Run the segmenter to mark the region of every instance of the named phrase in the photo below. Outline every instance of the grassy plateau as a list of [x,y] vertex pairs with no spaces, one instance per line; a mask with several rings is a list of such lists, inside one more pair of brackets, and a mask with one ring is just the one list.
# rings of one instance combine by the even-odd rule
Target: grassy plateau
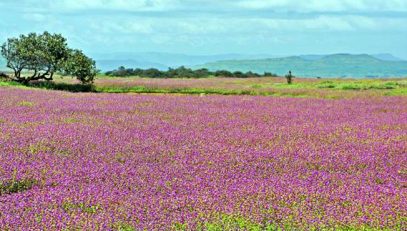
[[[342,98],[384,96],[399,96],[407,95],[407,78],[379,79],[323,79],[295,78],[293,84],[287,84],[285,78],[268,77],[264,78],[219,78],[183,79],[162,79],[131,77],[108,77],[100,75],[93,85],[82,85],[78,82],[68,77],[57,77],[54,82],[39,82],[29,85],[32,87],[57,90],[64,90],[74,92],[124,93],[154,93],[169,94],[173,93],[182,94],[209,94],[232,95],[252,95],[275,96],[325,98],[337,99]],[[11,85],[16,87],[19,83],[0,81],[0,86]]]

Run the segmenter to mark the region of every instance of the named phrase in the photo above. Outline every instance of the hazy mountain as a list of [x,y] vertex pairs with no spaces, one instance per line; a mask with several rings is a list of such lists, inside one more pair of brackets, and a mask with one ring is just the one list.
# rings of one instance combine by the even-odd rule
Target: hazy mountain
[[104,71],[115,69],[120,66],[124,66],[130,68],[147,68],[168,69],[168,67],[191,66],[198,65],[209,62],[213,62],[223,60],[260,59],[274,57],[266,54],[253,55],[233,54],[209,55],[197,55],[175,54],[171,53],[149,52],[140,53],[122,52],[117,53],[99,54],[90,55],[96,60],[98,68]]
[[[286,74],[291,69],[296,76],[313,77],[317,76],[326,77],[389,77],[407,76],[407,62],[390,54],[360,55],[343,54],[327,55],[305,55],[285,57],[272,56],[265,54],[252,55],[238,54],[208,55],[191,55],[153,52],[139,53],[123,53],[95,54],[90,54],[91,57],[96,60],[98,69],[105,71],[116,69],[120,66],[124,66],[128,68],[141,68],[145,69],[154,67],[158,69],[165,70],[169,67],[187,66],[195,68],[207,68],[211,70],[215,70],[224,69],[232,71],[252,71],[262,73],[266,71],[282,75]],[[0,70],[6,70],[4,58],[0,56]]]
[[195,68],[207,68],[211,70],[248,71],[259,72],[257,73],[270,72],[281,75],[285,75],[290,69],[294,74],[294,75],[306,77],[314,77],[318,76],[325,77],[392,77],[407,76],[407,61],[387,61],[376,58],[372,56],[368,55],[334,54],[335,55],[317,56],[295,56],[279,58],[248,60],[230,60],[211,62],[203,65],[195,66]]
[[385,53],[381,53],[383,54],[373,54],[372,56],[378,59],[386,61],[404,61],[403,59],[396,57],[391,54]]
[[328,55],[300,55],[299,57],[306,60],[318,60],[323,58],[327,56]]
[[[378,59],[385,61],[403,61],[403,59],[396,57],[391,54],[387,53],[382,53],[380,54],[374,54],[370,55]],[[317,60],[327,56],[329,55],[299,55],[299,57],[300,57],[307,60]]]
[[162,64],[158,63],[151,62],[145,61],[141,61],[128,59],[126,60],[117,59],[114,59],[110,60],[96,60],[96,62],[97,68],[103,71],[113,70],[119,68],[117,67],[123,66],[129,68],[143,68],[141,69],[156,68],[162,70],[166,70],[168,67]]

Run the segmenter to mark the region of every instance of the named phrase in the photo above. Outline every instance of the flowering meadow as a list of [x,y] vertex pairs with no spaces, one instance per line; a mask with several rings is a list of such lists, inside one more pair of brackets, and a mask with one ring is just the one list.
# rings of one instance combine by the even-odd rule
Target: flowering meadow
[[[301,78],[294,78],[293,84],[286,84],[286,79],[279,77],[243,78],[226,78],[216,77],[194,79],[178,78],[171,79],[153,78],[127,77],[112,77],[100,76],[95,80],[93,91],[107,93],[170,93],[193,94],[211,94],[234,95],[254,95],[273,96],[296,97],[329,98],[327,99],[345,99],[384,96],[407,96],[407,78],[367,79],[335,79],[325,78],[321,79]],[[79,81],[68,78],[57,78],[55,82],[61,84],[79,84]],[[50,87],[47,89],[62,89],[61,85],[56,88]]]
[[403,96],[342,99],[286,98],[258,96],[182,95],[164,95],[77,93],[0,87],[0,230],[229,230],[407,230],[407,98]]

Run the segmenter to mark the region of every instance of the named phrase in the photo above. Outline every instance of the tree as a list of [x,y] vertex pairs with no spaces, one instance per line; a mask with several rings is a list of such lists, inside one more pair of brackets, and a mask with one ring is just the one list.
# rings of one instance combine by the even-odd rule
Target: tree
[[[9,78],[19,82],[26,83],[35,80],[53,80],[54,73],[62,71],[67,65],[68,58],[72,60],[72,52],[68,47],[66,39],[61,34],[52,34],[45,32],[42,34],[31,33],[27,35],[21,35],[17,38],[9,38],[1,47],[1,55],[4,56],[7,62],[7,67],[12,69],[15,74]],[[81,79],[92,79],[93,81],[94,76],[90,76],[86,77],[82,76]],[[23,72],[28,73],[26,76],[22,76]],[[92,74],[92,70],[88,70],[88,74]],[[90,69],[93,65],[87,65]],[[87,57],[82,54],[82,58]],[[82,69],[82,73],[85,73],[84,69]],[[74,52],[77,56],[79,54]],[[82,68],[86,66],[85,64]]]
[[215,72],[215,76],[220,77],[232,77],[234,76],[233,73],[229,72],[231,71],[223,70],[219,70]]
[[65,73],[75,77],[80,81],[83,83],[93,83],[95,77],[97,73],[97,71],[95,61],[83,54],[83,52],[79,50],[70,50],[69,55],[64,67],[64,71]]
[[21,43],[19,39],[15,38],[9,38],[1,47],[1,53],[4,58],[5,56],[6,62],[7,60],[6,66],[12,69],[13,69],[15,77],[19,79],[21,71],[27,66],[27,65],[26,61],[21,57],[21,53],[20,52],[21,48],[20,43]]
[[161,71],[155,68],[150,68],[143,71],[143,77],[154,78],[161,78],[163,74]]

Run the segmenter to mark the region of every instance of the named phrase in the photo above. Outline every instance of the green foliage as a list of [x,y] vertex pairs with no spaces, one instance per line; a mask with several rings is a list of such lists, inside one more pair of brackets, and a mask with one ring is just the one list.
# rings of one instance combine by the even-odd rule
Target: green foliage
[[64,68],[64,73],[70,75],[74,76],[83,83],[92,83],[97,73],[95,61],[83,54],[82,51],[78,50],[70,50],[69,55]]
[[115,93],[158,93],[167,94],[171,93],[180,94],[210,94],[233,95],[272,95],[267,93],[261,94],[255,91],[247,90],[233,90],[221,89],[187,88],[173,88],[169,89],[157,88],[142,86],[138,86],[122,88],[123,87],[106,86],[108,87],[96,87],[96,92]]
[[32,102],[26,101],[22,101],[18,103],[18,106],[30,107],[34,106],[34,103]]
[[[295,82],[291,84],[284,84],[281,79],[224,79],[208,78],[197,81],[193,80],[177,80],[165,81],[165,85],[157,84],[164,80],[151,80],[147,83],[143,80],[135,78],[133,83],[126,81],[125,84],[120,84],[120,81],[114,82],[115,78],[106,77],[102,77],[109,81],[102,80],[94,85],[88,84],[77,84],[70,80],[42,81],[34,81],[24,85],[20,83],[12,81],[0,81],[0,86],[9,86],[23,88],[31,87],[44,89],[70,91],[71,92],[94,92],[117,93],[151,93],[168,94],[172,93],[179,94],[196,94],[201,95],[210,94],[233,95],[257,95],[270,96],[293,97],[312,97],[334,99],[350,97],[363,97],[367,95],[388,96],[407,96],[407,83],[405,79],[394,79],[388,80],[384,79],[342,80],[344,79],[316,80],[311,80],[299,79]],[[192,83],[185,85],[179,85],[179,81]]]
[[402,87],[400,82],[396,82],[392,81],[388,82],[384,82],[367,80],[368,81],[358,81],[340,82],[328,81],[324,81],[316,85],[319,88],[329,88],[347,90],[367,90],[371,89],[384,90],[397,89],[401,87]]
[[39,81],[35,82],[30,82],[27,86],[45,89],[53,90],[57,90],[73,92],[96,92],[95,87],[91,84],[74,84],[62,83],[50,82]]
[[132,226],[126,223],[122,222],[116,222],[116,223],[112,225],[113,230],[122,231],[136,231],[136,229]]
[[124,77],[129,76],[136,76],[148,78],[206,78],[211,76],[220,77],[250,78],[253,77],[276,77],[277,75],[267,72],[262,75],[255,73],[250,71],[245,73],[237,71],[238,72],[231,72],[223,70],[212,72],[207,69],[203,68],[194,70],[183,66],[176,68],[177,69],[170,68],[166,71],[161,71],[157,69],[153,68],[147,69],[145,70],[137,68],[136,69],[126,68],[122,66],[117,69],[112,71],[109,71],[105,73],[108,76]]
[[274,224],[267,222],[263,224],[261,224],[254,222],[249,219],[242,216],[236,215],[223,214],[220,218],[220,219],[210,222],[206,222],[203,224],[198,225],[200,228],[200,230],[214,231],[231,230],[239,230],[258,231],[262,231],[264,230],[269,231],[280,230],[277,228],[279,227]]
[[188,227],[188,226],[189,225],[180,223],[176,222],[178,223],[173,224],[171,228],[171,230],[180,231],[185,231],[189,230]]
[[103,209],[101,207],[100,205],[89,205],[82,202],[78,203],[67,202],[63,202],[62,205],[63,210],[68,213],[72,213],[73,212],[78,211],[83,213],[94,214]]
[[[256,231],[271,231],[294,230],[314,230],[329,231],[333,230],[344,231],[356,231],[358,230],[367,231],[390,230],[388,229],[378,228],[365,225],[341,224],[334,224],[326,226],[314,225],[310,225],[305,228],[289,219],[279,224],[275,223],[271,221],[255,222],[246,217],[240,215],[226,214],[222,214],[220,217],[209,222],[198,222],[196,230],[209,231],[237,230]],[[177,224],[175,230],[188,230],[186,224]],[[402,224],[399,225],[402,227]]]
[[[7,59],[7,67],[11,68],[14,72],[14,79],[20,82],[27,82],[40,79],[52,80],[53,74],[61,69],[63,64],[68,56],[66,39],[58,34],[52,34],[45,32],[39,35],[35,33],[31,33],[27,35],[20,35],[19,38],[10,38],[1,46],[1,54]],[[22,77],[21,73],[23,70],[32,73],[30,76]]]
[[317,85],[318,88],[334,88],[337,86],[331,81],[325,81]]
[[0,196],[4,194],[9,194],[21,192],[31,189],[33,186],[37,184],[37,181],[33,179],[23,179],[19,180],[13,179],[11,181],[1,182],[0,180]]
[[[27,35],[21,35],[17,38],[9,38],[1,47],[1,54],[6,60],[7,67],[13,70],[14,75],[9,78],[25,84],[34,80],[52,80],[55,73],[61,71],[68,66],[70,67],[68,70],[75,74],[78,79],[85,83],[93,81],[95,66],[93,61],[85,56],[79,51],[71,51],[68,47],[66,39],[61,34],[52,34],[45,32],[42,34],[31,33]],[[78,67],[73,69],[71,65],[67,65],[67,61],[70,63],[78,62]],[[22,76],[23,71],[28,76]]]

